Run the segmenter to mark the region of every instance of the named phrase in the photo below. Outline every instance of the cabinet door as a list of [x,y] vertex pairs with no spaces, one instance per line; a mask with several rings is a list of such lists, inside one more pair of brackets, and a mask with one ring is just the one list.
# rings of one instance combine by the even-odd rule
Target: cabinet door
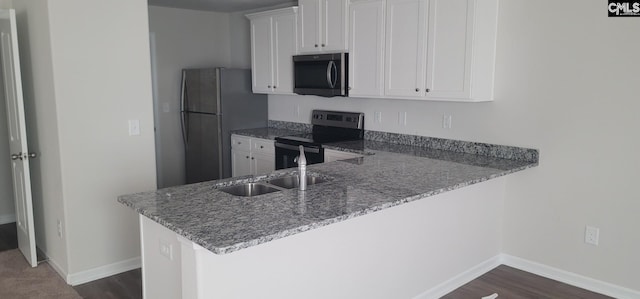
[[414,97],[420,97],[424,95],[426,47],[426,42],[428,10],[427,0],[387,0],[386,15],[386,44],[385,67],[385,94],[389,96]]
[[299,36],[299,50],[301,53],[316,52],[320,49],[319,37],[321,0],[298,0],[298,23],[300,27],[298,32]]
[[271,93],[273,83],[272,81],[273,73],[272,50],[273,49],[271,27],[272,17],[265,17],[263,18],[253,19],[251,22],[251,38],[252,72],[252,89],[254,93]]
[[320,47],[322,51],[345,51],[347,48],[346,34],[347,30],[347,0],[322,0],[321,19],[320,25],[321,23],[320,32],[321,36],[320,43]]
[[272,153],[272,155],[257,153],[253,153],[253,156],[251,157],[252,171],[253,174],[264,174],[273,172],[275,169],[275,157]]
[[251,171],[250,152],[241,150],[232,149],[231,155],[232,163],[232,177],[248,175],[252,173]]
[[273,93],[293,94],[293,67],[292,56],[297,53],[297,22],[295,14],[286,14],[273,17],[274,65]]
[[425,95],[429,98],[470,98],[470,89],[472,50],[473,10],[473,0],[430,0],[430,6],[427,65],[426,80],[426,86],[430,91]]
[[384,25],[384,18],[385,4],[383,0],[351,3],[350,7],[349,20],[350,27],[349,34],[349,89],[349,95],[354,97],[361,96],[380,96],[383,94],[384,78],[383,66],[384,62],[383,50],[385,38]]

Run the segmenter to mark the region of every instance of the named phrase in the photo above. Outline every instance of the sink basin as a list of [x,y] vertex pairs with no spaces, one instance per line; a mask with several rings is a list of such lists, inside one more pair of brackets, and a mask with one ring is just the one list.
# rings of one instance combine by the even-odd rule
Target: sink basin
[[[287,176],[275,179],[269,180],[268,183],[277,186],[284,188],[289,189],[295,188],[299,186],[299,175],[294,175],[292,176]],[[320,183],[326,182],[327,180],[321,177],[307,175],[307,186],[312,185]]]
[[236,185],[222,188],[218,189],[229,194],[237,196],[248,197],[261,195],[278,191],[281,191],[278,189],[264,184],[256,183],[248,183],[244,184]]

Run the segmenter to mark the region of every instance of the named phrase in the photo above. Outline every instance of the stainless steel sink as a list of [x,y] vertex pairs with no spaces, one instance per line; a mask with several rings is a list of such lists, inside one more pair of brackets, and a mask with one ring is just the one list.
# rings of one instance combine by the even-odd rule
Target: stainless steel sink
[[274,192],[280,191],[282,190],[264,184],[258,183],[248,183],[244,184],[236,185],[222,188],[218,189],[229,194],[237,196],[248,197],[261,195]]
[[[287,176],[274,179],[267,181],[267,183],[280,187],[284,188],[289,189],[295,188],[299,186],[299,175],[294,175],[292,176]],[[306,177],[307,181],[307,185],[312,185],[320,183],[326,182],[327,180],[321,177],[307,175]]]

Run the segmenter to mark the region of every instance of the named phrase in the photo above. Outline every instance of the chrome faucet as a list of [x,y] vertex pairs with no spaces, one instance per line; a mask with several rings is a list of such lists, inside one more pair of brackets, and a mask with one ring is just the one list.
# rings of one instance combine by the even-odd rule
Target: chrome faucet
[[304,152],[304,148],[301,144],[299,147],[300,153],[300,155],[295,158],[293,162],[297,162],[298,166],[299,174],[299,190],[301,191],[305,191],[307,186],[306,175],[306,165],[307,163],[306,158]]

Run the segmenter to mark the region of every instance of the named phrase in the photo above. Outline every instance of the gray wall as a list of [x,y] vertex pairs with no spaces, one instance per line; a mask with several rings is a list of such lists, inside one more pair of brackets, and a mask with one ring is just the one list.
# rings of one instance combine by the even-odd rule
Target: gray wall
[[184,153],[183,144],[180,126],[179,105],[181,70],[186,68],[209,67],[213,66],[230,67],[230,25],[228,13],[208,12],[153,6],[149,6],[149,29],[155,34],[156,72],[157,83],[155,87],[157,94],[155,101],[156,107],[156,145],[158,169],[158,188],[185,184]]

